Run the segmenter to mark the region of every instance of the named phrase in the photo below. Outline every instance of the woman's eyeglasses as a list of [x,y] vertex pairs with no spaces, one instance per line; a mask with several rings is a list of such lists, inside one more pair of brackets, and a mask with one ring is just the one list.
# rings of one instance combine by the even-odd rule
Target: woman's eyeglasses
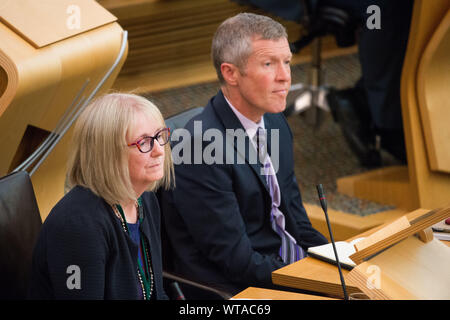
[[155,139],[161,145],[159,146],[163,146],[169,142],[170,132],[170,128],[164,128],[157,132],[155,136],[146,136],[133,143],[129,144],[128,145],[128,146],[132,146],[136,145],[136,146],[141,153],[147,153],[151,151],[153,149]]

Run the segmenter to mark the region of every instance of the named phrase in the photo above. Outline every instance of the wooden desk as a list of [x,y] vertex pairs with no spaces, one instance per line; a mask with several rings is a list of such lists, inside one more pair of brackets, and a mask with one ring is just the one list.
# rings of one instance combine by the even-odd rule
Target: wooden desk
[[249,287],[230,299],[245,299],[256,300],[260,299],[273,300],[334,300],[336,299],[319,296],[306,294],[305,294],[276,290],[259,288],[253,287]]
[[[344,297],[337,267],[328,263],[311,257],[306,258],[277,270],[272,273],[272,280],[274,284],[294,288],[311,291],[340,298]],[[346,284],[348,294],[358,292],[362,291],[346,279],[346,276],[350,271],[343,269],[342,270]]]
[[[311,257],[308,257],[282,268],[272,272],[272,279],[273,283],[282,286],[315,292],[340,298],[343,298],[343,292],[337,267],[331,264]],[[347,276],[350,271],[342,269],[343,274],[347,289],[348,294],[361,291]],[[347,240],[347,242],[359,237],[366,237],[387,225],[389,222],[369,230]],[[407,214],[409,221],[417,214],[429,211],[426,209],[418,209]],[[450,246],[450,241],[442,241],[445,245]]]
[[[344,298],[343,292],[337,267],[331,264],[311,257],[308,257],[282,268],[272,272],[272,282],[278,285],[315,292],[340,298]],[[348,270],[342,269],[343,274],[347,289],[347,293],[349,294],[362,291],[358,287],[350,282],[346,277],[349,272]],[[390,222],[386,222],[386,223],[371,229],[347,240],[347,242],[359,237],[365,237],[375,232]]]

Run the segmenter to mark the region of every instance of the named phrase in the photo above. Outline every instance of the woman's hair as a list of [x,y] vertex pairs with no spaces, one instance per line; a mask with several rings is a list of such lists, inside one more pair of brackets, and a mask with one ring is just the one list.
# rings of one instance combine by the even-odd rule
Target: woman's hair
[[225,20],[217,29],[212,41],[211,55],[216,72],[220,82],[224,84],[224,79],[221,72],[221,66],[224,62],[233,64],[238,67],[241,72],[244,72],[247,61],[252,52],[252,41],[256,39],[273,40],[277,40],[283,38],[288,38],[286,30],[281,24],[268,17],[251,13],[241,13]]
[[[152,119],[157,119],[159,126],[164,127],[165,123],[161,113],[156,106],[145,98],[133,94],[113,93],[104,95],[91,102],[81,114],[74,127],[72,147],[69,158],[68,173],[68,182],[70,186],[80,185],[89,189],[110,204],[114,204],[137,199],[130,178],[128,166],[128,148],[126,138],[138,116],[147,115]],[[147,190],[152,191],[161,186],[169,189],[174,179],[174,171],[170,143],[164,146],[165,151],[164,168],[164,174],[163,178],[151,184]]]

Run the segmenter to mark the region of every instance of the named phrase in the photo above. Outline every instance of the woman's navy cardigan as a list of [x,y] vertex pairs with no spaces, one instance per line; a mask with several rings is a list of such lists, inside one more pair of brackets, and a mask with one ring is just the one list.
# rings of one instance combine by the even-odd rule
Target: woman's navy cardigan
[[[112,209],[103,199],[84,187],[76,186],[60,200],[50,213],[44,223],[33,252],[32,268],[29,295],[30,299],[141,299],[142,291],[137,275],[138,247],[124,231],[120,221],[115,215]],[[144,218],[140,226],[142,232],[147,239],[150,247],[151,264],[154,276],[153,293],[153,298],[160,299],[167,299],[163,287],[160,233],[160,211],[156,196],[150,192],[146,192],[141,196],[144,209]]]

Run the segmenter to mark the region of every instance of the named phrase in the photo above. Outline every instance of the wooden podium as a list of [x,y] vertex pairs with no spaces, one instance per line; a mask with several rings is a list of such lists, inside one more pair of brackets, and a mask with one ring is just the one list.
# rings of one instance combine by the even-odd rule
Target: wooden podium
[[447,87],[450,80],[450,0],[437,0],[433,1],[417,0],[414,5],[411,27],[401,80],[401,91],[402,111],[408,166],[402,166],[390,167],[372,171],[359,175],[342,178],[337,181],[339,192],[349,195],[395,206],[409,211],[419,208],[433,208],[445,205],[450,201],[450,127],[447,122],[450,117],[450,92]]
[[126,34],[116,22],[116,18],[93,0],[15,0],[0,2],[0,151],[0,176],[9,173],[25,160],[49,135],[57,135],[59,141],[32,176],[32,180],[42,218],[43,220],[54,205],[64,194],[64,188],[67,154],[71,137],[70,130],[54,132],[61,123],[61,119],[65,120],[66,129],[70,128],[70,120],[74,120],[76,114],[75,109],[94,96],[107,90],[111,87],[126,58]]
[[[430,227],[434,224],[450,216],[450,207],[430,211],[426,210],[416,210],[376,232],[355,245],[357,251],[349,257],[358,265],[346,276],[348,280],[372,299],[386,299],[390,300],[419,299],[423,300],[440,299],[450,300],[450,248],[437,239],[433,239],[433,234]],[[404,219],[405,223],[398,223]]]
[[[357,238],[365,238],[355,244],[357,251],[349,257],[357,264],[351,271],[344,269],[342,271],[346,284],[348,294],[364,291],[371,299],[450,299],[450,246],[433,238],[430,226],[450,216],[450,207],[435,210],[417,209],[395,220],[373,228],[351,238],[348,242]],[[304,290],[339,298],[344,298],[337,266],[310,256],[272,272],[272,283],[282,286]]]
[[425,243],[415,237],[409,237],[391,248],[381,253],[367,262],[364,262],[353,269],[347,276],[355,285],[369,297],[374,300],[450,300],[450,273],[449,269],[450,261],[450,248],[434,238],[431,242]]

